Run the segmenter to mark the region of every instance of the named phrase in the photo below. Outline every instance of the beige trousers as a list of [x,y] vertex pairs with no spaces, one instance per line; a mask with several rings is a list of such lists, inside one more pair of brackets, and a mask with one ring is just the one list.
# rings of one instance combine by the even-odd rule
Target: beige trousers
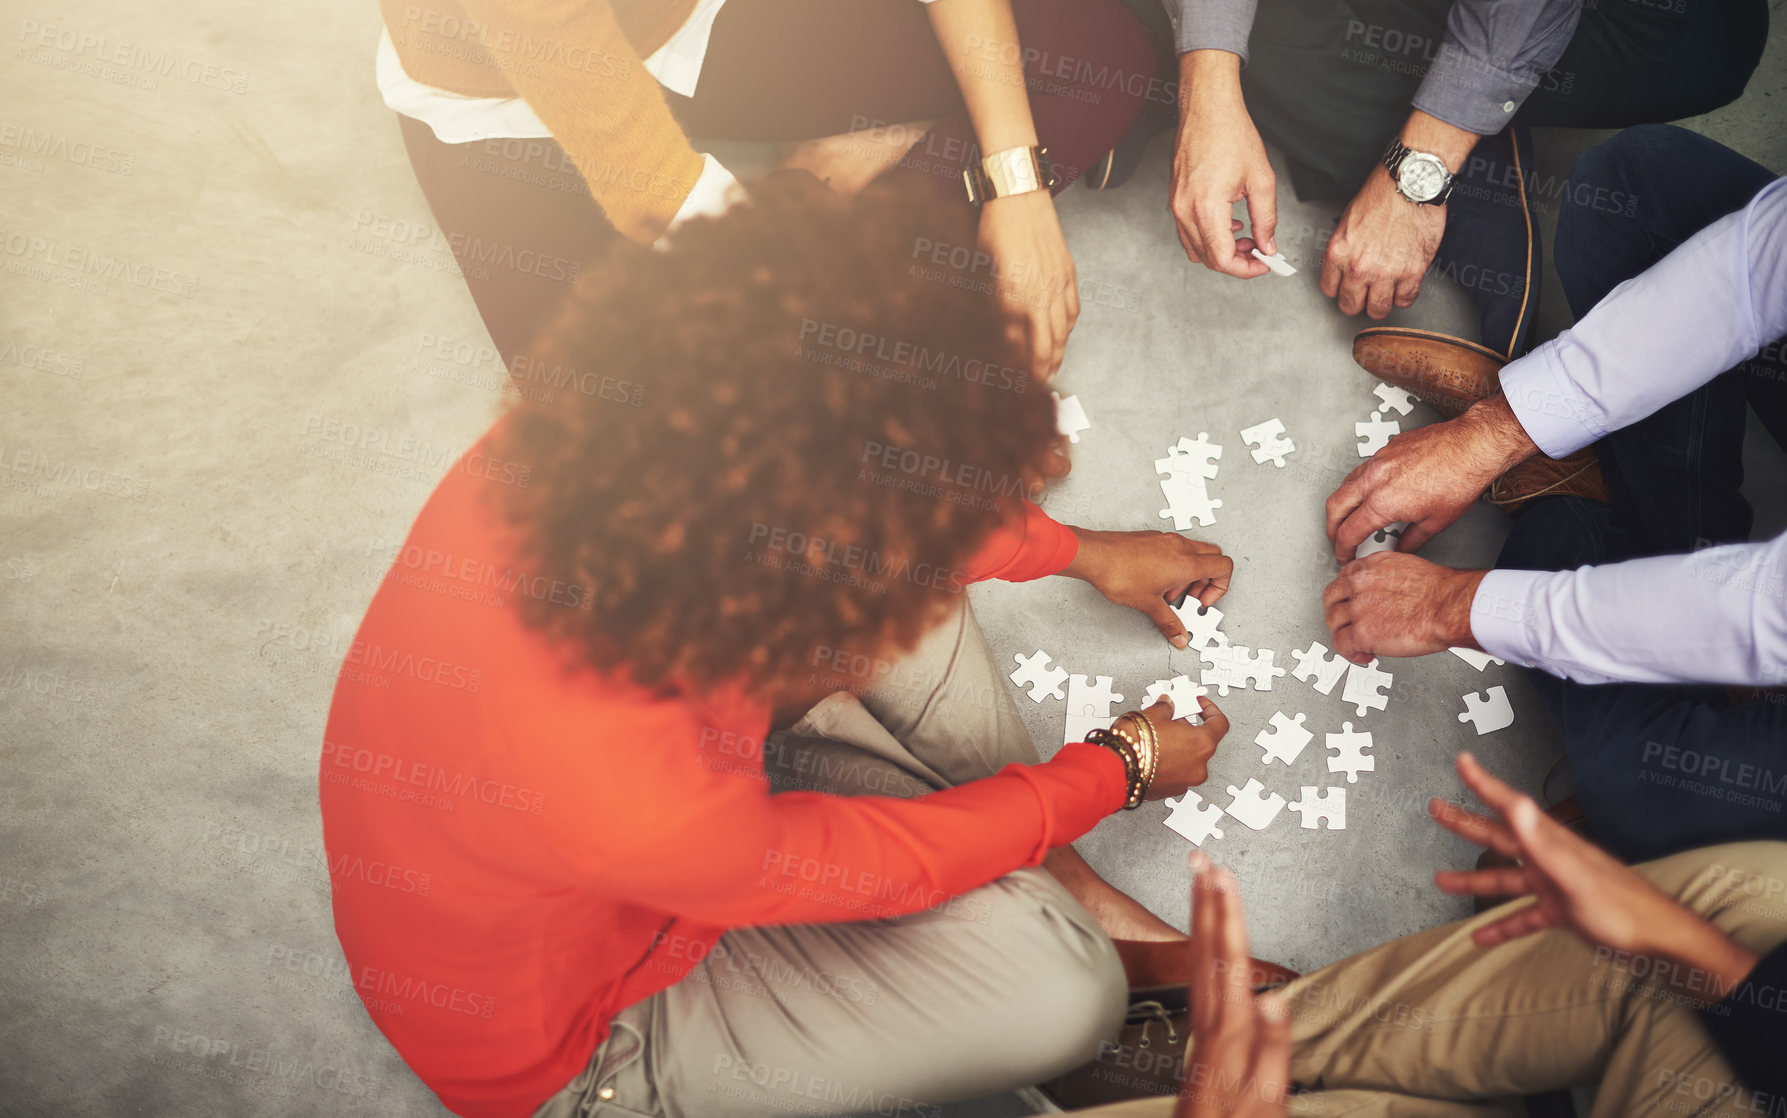
[[[1525,1114],[1517,1096],[1598,1083],[1593,1118],[1648,1118],[1772,1114],[1771,1103],[1732,1087],[1734,1076],[1689,1007],[1708,998],[1708,976],[1671,967],[1667,977],[1649,960],[1628,958],[1589,946],[1567,931],[1548,931],[1485,950],[1470,940],[1472,930],[1506,913],[1499,910],[1395,940],[1304,976],[1283,990],[1293,1015],[1292,1081],[1307,1092],[1292,1099],[1294,1115],[1465,1117]],[[1787,842],[1750,842],[1699,849],[1637,867],[1653,883],[1759,954],[1787,941],[1787,908],[1779,898],[1787,873]],[[1176,1100],[1156,1097],[1079,1112],[1086,1118],[1168,1118]],[[1248,899],[1255,905],[1271,902],[1263,893]]]

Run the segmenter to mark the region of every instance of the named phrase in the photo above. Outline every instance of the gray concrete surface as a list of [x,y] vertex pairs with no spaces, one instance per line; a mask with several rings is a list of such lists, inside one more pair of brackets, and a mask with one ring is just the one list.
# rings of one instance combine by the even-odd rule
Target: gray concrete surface
[[[452,449],[480,434],[497,408],[497,366],[442,368],[415,360],[422,335],[484,341],[472,304],[441,252],[375,256],[354,235],[367,218],[428,223],[429,215],[371,79],[377,8],[364,0],[272,7],[204,0],[172,5],[14,4],[0,99],[0,697],[0,1114],[245,1116],[442,1113],[375,1031],[339,976],[314,791],[320,733],[338,660],[382,572],[373,552],[403,533],[436,479],[400,455],[344,459],[322,431],[339,420]],[[1072,190],[1061,206],[1083,278],[1110,297],[1089,299],[1060,386],[1081,396],[1095,424],[1050,506],[1071,523],[1154,528],[1161,501],[1150,462],[1178,435],[1207,431],[1226,448],[1215,490],[1225,503],[1206,536],[1235,554],[1241,571],[1224,606],[1235,640],[1288,653],[1323,635],[1316,595],[1329,574],[1317,510],[1351,463],[1351,423],[1371,410],[1370,384],[1346,357],[1354,328],[1318,296],[1312,249],[1280,233],[1302,276],[1237,284],[1183,263],[1164,213],[1165,147],[1158,143],[1134,182],[1113,195]],[[1362,722],[1377,735],[1378,770],[1355,785],[1346,833],[1302,832],[1288,813],[1258,836],[1235,827],[1211,850],[1242,875],[1258,952],[1304,969],[1462,911],[1429,887],[1431,870],[1469,857],[1420,815],[1426,795],[1456,793],[1447,758],[1466,742],[1528,789],[1559,751],[1555,733],[1515,673],[1439,659],[1395,665],[1400,697]],[[1002,655],[1043,646],[1076,671],[1110,674],[1131,698],[1158,675],[1197,666],[1081,585],[1056,581],[976,591],[983,622]],[[1183,845],[1150,810],[1109,821],[1083,844],[1092,862],[1171,921],[1184,920]],[[1693,126],[1786,170],[1787,35],[1778,22],[1766,59],[1743,101]],[[1252,734],[1275,709],[1304,710],[1319,731],[1353,716],[1286,676],[1270,692],[1227,699],[1236,728],[1213,770],[1212,790],[1259,771]],[[1506,682],[1520,716],[1515,728],[1476,744],[1454,720],[1459,694]],[[1283,472],[1249,462],[1237,429],[1276,414],[1301,447]],[[1485,563],[1503,526],[1481,509],[1431,549],[1444,561]],[[1469,321],[1458,292],[1433,289],[1400,321],[1458,331]],[[1334,208],[1285,203],[1287,226],[1325,232]],[[1545,137],[1541,161],[1556,174],[1587,137]],[[1060,717],[1022,702],[1040,743],[1059,742]],[[1319,741],[1274,788],[1322,777]],[[107,60],[126,42],[147,68]],[[24,128],[50,144],[34,153],[15,139]]]

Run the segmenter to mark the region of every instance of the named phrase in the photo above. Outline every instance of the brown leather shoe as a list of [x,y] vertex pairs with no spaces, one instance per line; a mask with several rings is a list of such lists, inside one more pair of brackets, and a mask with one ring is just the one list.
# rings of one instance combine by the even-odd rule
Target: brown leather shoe
[[1496,391],[1505,357],[1483,346],[1441,333],[1398,327],[1374,327],[1358,332],[1353,343],[1353,360],[1376,378],[1409,392],[1450,419]]
[[[1410,392],[1450,420],[1499,389],[1499,373],[1506,361],[1502,355],[1477,344],[1435,332],[1398,327],[1376,327],[1357,333],[1352,350],[1356,363],[1379,379]],[[1493,482],[1484,499],[1511,515],[1539,496],[1575,495],[1610,504],[1606,482],[1593,448],[1586,448],[1559,461],[1537,454]]]
[[1531,501],[1543,496],[1577,496],[1611,504],[1611,497],[1596,453],[1591,446],[1559,460],[1537,454],[1507,472],[1493,482],[1483,499],[1512,515]]

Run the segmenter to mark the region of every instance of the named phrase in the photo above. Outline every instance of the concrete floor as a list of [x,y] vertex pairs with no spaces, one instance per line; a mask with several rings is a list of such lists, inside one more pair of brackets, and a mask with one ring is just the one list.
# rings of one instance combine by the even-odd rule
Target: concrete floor
[[[272,8],[196,0],[170,12],[109,0],[26,7],[0,77],[0,177],[6,201],[0,259],[0,579],[0,1113],[225,1116],[443,1113],[376,1033],[340,978],[315,801],[317,745],[339,659],[382,572],[378,542],[401,537],[436,479],[399,461],[338,462],[320,432],[338,420],[456,448],[482,432],[498,405],[496,365],[442,371],[415,360],[423,335],[484,342],[471,300],[436,252],[396,261],[355,250],[354,229],[372,219],[430,222],[370,70],[379,17],[367,0]],[[1160,527],[1153,460],[1177,436],[1205,431],[1226,448],[1214,491],[1225,503],[1205,536],[1235,555],[1239,572],[1224,608],[1235,641],[1289,652],[1323,636],[1317,596],[1330,571],[1317,515],[1324,496],[1353,463],[1351,425],[1376,403],[1347,352],[1355,328],[1319,296],[1308,238],[1328,229],[1335,208],[1282,202],[1281,239],[1302,275],[1238,284],[1183,263],[1164,212],[1165,144],[1157,144],[1135,181],[1115,194],[1069,191],[1061,209],[1090,297],[1059,385],[1079,394],[1094,422],[1050,508],[1065,521],[1101,528]],[[1353,717],[1375,733],[1379,768],[1353,787],[1345,833],[1303,832],[1288,813],[1259,835],[1234,826],[1211,850],[1243,878],[1257,952],[1304,969],[1463,911],[1429,886],[1432,869],[1471,857],[1421,815],[1428,794],[1456,795],[1448,758],[1466,743],[1529,790],[1560,750],[1554,730],[1516,673],[1494,667],[1482,677],[1444,656],[1396,665],[1397,699],[1362,721],[1287,675],[1267,694],[1232,694],[1223,704],[1236,726],[1212,770],[1213,791],[1263,771],[1250,739],[1274,710],[1305,711],[1318,732]],[[975,591],[981,620],[1002,656],[1043,646],[1074,671],[1111,675],[1132,700],[1155,677],[1198,665],[1080,584],[1055,580]],[[1182,843],[1152,809],[1110,820],[1083,844],[1092,863],[1174,922],[1186,918]],[[1778,169],[1787,168],[1787,38],[1777,27],[1745,99],[1693,125]],[[1520,721],[1481,743],[1453,719],[1463,693],[1498,681],[1509,686]],[[1443,562],[1486,563],[1504,526],[1485,508],[1430,547]],[[1250,462],[1237,430],[1279,415],[1300,447],[1284,472]],[[1458,291],[1431,289],[1402,322],[1465,332],[1469,317]],[[180,74],[152,74],[104,60],[121,41],[181,58]],[[75,246],[130,266],[97,282],[51,266]],[[1326,782],[1319,740],[1274,788]],[[1542,137],[1543,169],[1556,174],[1589,137]],[[1041,744],[1060,741],[1061,713],[1020,701]],[[52,139],[47,152],[22,151],[14,128]],[[1760,472],[1780,469],[1758,445]]]

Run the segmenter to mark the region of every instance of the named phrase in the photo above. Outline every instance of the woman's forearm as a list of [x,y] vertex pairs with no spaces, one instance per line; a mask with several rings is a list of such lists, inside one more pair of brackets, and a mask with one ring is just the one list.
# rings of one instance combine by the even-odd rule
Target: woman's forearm
[[1038,139],[1030,107],[1017,29],[1009,0],[938,0],[927,5],[932,27],[952,69],[967,108],[982,154],[1035,145]]

